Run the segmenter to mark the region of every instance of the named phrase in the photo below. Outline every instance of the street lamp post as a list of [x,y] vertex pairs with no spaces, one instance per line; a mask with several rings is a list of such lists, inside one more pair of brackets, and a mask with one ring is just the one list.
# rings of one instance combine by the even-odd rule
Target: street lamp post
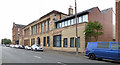
[[78,37],[77,26],[77,5],[76,0],[75,1],[75,13],[76,25],[76,39],[75,37],[76,45],[76,55],[78,55],[78,42],[77,44],[78,39],[77,41]]

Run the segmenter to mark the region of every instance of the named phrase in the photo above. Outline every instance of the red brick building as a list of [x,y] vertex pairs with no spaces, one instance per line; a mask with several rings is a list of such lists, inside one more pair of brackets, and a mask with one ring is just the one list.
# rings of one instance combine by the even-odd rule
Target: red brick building
[[119,42],[120,42],[120,0],[116,0],[116,41]]
[[13,23],[12,34],[12,43],[15,44],[19,44],[19,39],[22,34],[22,30],[24,30],[22,28],[26,25],[22,25]]
[[[112,12],[112,8],[110,8],[100,11],[98,7],[96,7],[92,9],[88,15],[89,15],[88,20],[94,22],[95,21],[99,21],[97,22],[101,23],[102,27],[103,25],[103,31],[104,33],[101,37],[100,35],[98,41],[112,41],[113,39],[113,21]],[[94,40],[95,40],[95,39],[94,38]]]

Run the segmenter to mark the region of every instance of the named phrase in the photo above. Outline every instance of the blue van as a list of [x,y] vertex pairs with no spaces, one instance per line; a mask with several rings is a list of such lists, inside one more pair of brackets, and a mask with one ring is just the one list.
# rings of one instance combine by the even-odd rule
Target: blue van
[[86,50],[85,56],[88,56],[90,60],[91,58],[92,60],[97,58],[100,59],[107,59],[116,60],[120,60],[120,42],[88,42],[88,44]]

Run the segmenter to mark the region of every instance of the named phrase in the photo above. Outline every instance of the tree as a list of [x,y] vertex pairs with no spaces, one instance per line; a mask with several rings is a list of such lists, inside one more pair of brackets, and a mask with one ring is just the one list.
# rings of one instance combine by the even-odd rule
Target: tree
[[3,44],[10,44],[11,42],[11,40],[6,38],[4,39],[2,39],[1,42]]
[[88,22],[88,23],[84,32],[85,32],[85,38],[89,38],[88,39],[90,38],[91,40],[91,37],[94,37],[97,42],[98,40],[98,36],[103,35],[103,26],[97,21],[93,22],[92,21]]

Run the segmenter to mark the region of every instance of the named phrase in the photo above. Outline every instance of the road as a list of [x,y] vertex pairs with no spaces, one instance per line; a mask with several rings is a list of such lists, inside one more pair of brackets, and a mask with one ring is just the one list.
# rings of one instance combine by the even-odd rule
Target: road
[[90,60],[86,57],[81,55],[79,56],[75,56],[70,54],[58,53],[54,52],[56,51],[51,52],[47,51],[42,52],[40,51],[35,51],[20,49],[18,49],[6,47],[2,47],[2,63],[112,63],[110,62],[102,61],[94,60]]

